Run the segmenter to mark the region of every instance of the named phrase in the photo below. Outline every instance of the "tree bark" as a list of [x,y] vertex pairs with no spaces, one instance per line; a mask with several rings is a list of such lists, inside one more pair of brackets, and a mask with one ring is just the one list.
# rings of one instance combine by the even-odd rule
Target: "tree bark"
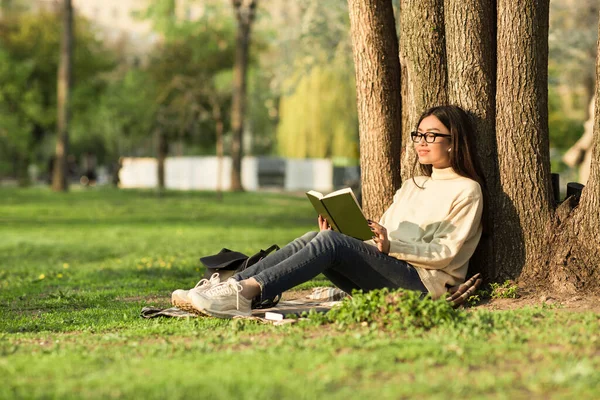
[[72,78],[73,25],[73,10],[71,0],[63,0],[63,7],[62,11],[63,23],[63,30],[61,42],[60,59],[57,81],[57,137],[55,155],[55,162],[53,170],[52,187],[54,191],[68,191],[68,174],[67,157],[69,149],[69,139],[68,132],[70,116],[70,94]]
[[216,185],[217,199],[218,201],[222,201],[223,197],[222,193],[223,163],[223,140],[224,124],[221,111],[221,108],[218,101],[214,98],[212,101],[212,112],[213,118],[215,122],[216,140],[217,171],[217,187]]
[[502,216],[497,214],[498,206],[496,193],[501,193],[498,172],[495,125],[496,65],[496,0],[444,0],[447,63],[448,67],[448,99],[451,104],[459,105],[472,116],[476,132],[477,159],[480,160],[480,169],[486,184],[483,189],[484,197],[484,222],[485,230],[475,255],[470,262],[469,273],[481,272],[484,279],[493,281],[497,278],[494,254],[494,241],[491,232],[495,231],[496,224],[502,222]]
[[444,0],[401,0],[400,5],[401,10],[400,55],[403,67],[406,71],[408,96],[410,100],[408,112],[408,125],[410,129],[403,132],[404,154],[401,167],[403,181],[412,176],[414,161],[416,157],[412,143],[409,136],[410,132],[416,128],[416,123],[420,114],[430,107],[447,103],[447,76],[445,42],[444,13]]
[[348,0],[356,77],[359,129],[362,194],[362,204],[366,217],[377,220],[391,203],[394,194],[400,185],[400,163],[401,129],[400,67],[398,55],[398,44],[391,0]]
[[233,79],[232,107],[231,112],[232,136],[232,143],[231,154],[232,160],[231,183],[231,190],[236,191],[243,191],[241,179],[241,168],[243,153],[243,135],[246,97],[246,86],[251,27],[254,19],[255,11],[257,0],[232,0],[235,16],[238,23],[238,27],[236,37],[236,46]]
[[494,193],[497,197],[495,215],[502,215],[502,221],[494,226],[494,239],[503,244],[495,249],[497,277],[515,278],[520,275],[526,265],[532,267],[546,265],[548,250],[547,230],[554,208],[550,177],[548,126],[548,93],[547,89],[549,0],[498,0],[497,64],[496,123],[499,176],[501,191]]
[[162,129],[163,128],[158,128],[157,133],[157,165],[158,189],[161,193],[165,188],[165,161],[168,151],[168,143],[165,134]]
[[596,64],[596,97],[594,121],[594,130],[592,142],[592,160],[589,177],[586,186],[582,191],[580,201],[576,198],[571,198],[566,201],[558,208],[552,229],[555,233],[548,247],[551,253],[549,268],[542,270],[533,270],[539,279],[550,282],[552,290],[565,293],[586,292],[600,292],[600,228],[600,173],[600,35],[597,46],[598,52]]

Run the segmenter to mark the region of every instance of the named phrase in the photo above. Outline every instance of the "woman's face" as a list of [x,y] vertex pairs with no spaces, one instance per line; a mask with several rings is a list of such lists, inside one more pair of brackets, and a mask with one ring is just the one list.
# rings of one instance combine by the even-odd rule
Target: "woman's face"
[[418,156],[418,161],[422,164],[430,164],[435,168],[445,168],[450,166],[451,137],[449,129],[441,123],[437,117],[431,115],[424,118],[419,125],[417,133],[424,134],[428,133],[429,140],[433,139],[433,134],[444,135],[448,136],[436,136],[434,142],[430,143],[426,141],[425,137],[421,137],[418,142],[413,143]]

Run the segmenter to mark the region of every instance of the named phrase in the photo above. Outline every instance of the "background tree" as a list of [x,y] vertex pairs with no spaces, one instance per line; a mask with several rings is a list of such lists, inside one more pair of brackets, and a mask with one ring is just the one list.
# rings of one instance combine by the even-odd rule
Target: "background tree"
[[[355,77],[349,28],[348,5],[343,2],[327,2],[309,0],[299,3],[284,3],[281,10],[283,17],[279,19],[272,18],[267,21],[276,32],[272,36],[272,47],[262,56],[265,61],[260,68],[271,72],[270,88],[278,98],[277,152],[280,156],[297,158],[320,157],[332,157],[335,165],[349,165],[358,163],[359,153]],[[261,28],[260,19],[257,24],[257,29]],[[270,3],[268,11],[274,12]]]
[[[595,89],[595,68],[597,32],[596,28],[598,15],[600,8],[600,2],[593,0],[551,0],[550,6],[549,52],[550,58],[549,66],[550,80],[550,87],[556,94],[557,108],[569,119],[577,118],[580,122],[588,118],[587,107],[593,96]],[[557,139],[552,137],[552,125],[551,128],[551,139]],[[556,116],[555,121],[560,121]]]
[[[27,166],[32,163],[37,164],[41,170],[45,170],[49,160],[54,154],[57,117],[57,75],[61,35],[61,21],[59,13],[44,11],[33,13],[20,12],[16,10],[7,18],[0,20],[0,57],[2,61],[0,68],[0,176],[15,176],[25,183],[27,179]],[[90,98],[97,98],[103,91],[105,83],[101,75],[114,67],[114,56],[96,38],[87,20],[77,18],[73,32],[79,45],[73,49],[73,69],[78,82],[71,95],[71,106],[73,117],[73,123],[77,122],[78,116],[86,114],[95,109],[97,104],[90,102]]]
[[235,43],[235,57],[231,117],[232,138],[231,149],[232,164],[231,177],[231,188],[234,192],[243,190],[241,179],[241,166],[243,151],[243,141],[244,119],[246,100],[247,73],[249,61],[249,53],[251,28],[254,20],[256,7],[258,0],[232,0],[233,9],[237,22],[237,29]]
[[[148,73],[156,88],[153,108],[155,113],[151,129],[154,135],[158,165],[158,178],[159,188],[164,188],[164,161],[169,151],[169,145],[175,142],[186,143],[193,148],[196,153],[214,154],[216,142],[215,130],[219,129],[225,132],[229,125],[228,115],[221,112],[217,122],[205,117],[214,113],[205,110],[215,110],[214,105],[215,100],[221,102],[219,109],[230,102],[230,96],[215,95],[215,77],[224,73],[230,76],[235,54],[233,20],[224,16],[223,10],[216,9],[196,20],[190,21],[177,18],[171,4],[171,8],[157,3],[148,9],[146,17],[152,19],[156,29],[161,31],[164,36],[163,42],[155,48],[150,57]],[[231,90],[231,79],[226,79],[227,83]]]
[[[595,73],[594,69],[596,52],[597,31],[596,27],[600,3],[594,0],[552,0],[550,4],[549,55],[549,115],[548,119],[551,151],[551,160],[552,172],[561,173],[561,179],[585,183],[591,154],[585,155],[585,166],[578,170],[579,177],[574,169],[568,169],[567,165],[572,168],[578,163],[570,156],[566,159],[567,150],[583,137],[585,122],[594,118],[589,112],[595,87]],[[580,151],[573,149],[570,155]],[[583,143],[589,142],[585,138]]]
[[70,95],[72,83],[73,19],[73,9],[71,0],[63,0],[62,16],[63,20],[63,31],[61,43],[60,58],[58,73],[57,92],[57,109],[58,113],[57,122],[56,155],[53,171],[52,182],[52,188],[56,191],[68,191],[67,173],[68,175],[67,157],[69,149],[69,139],[68,134],[70,114]]
[[302,76],[297,80],[295,76],[290,77],[288,84],[293,85],[289,94],[281,96],[279,115],[280,119],[277,129],[278,151],[280,155],[296,158],[313,158],[338,157],[358,159],[358,124],[356,109],[356,96],[355,81],[353,69],[347,67],[351,61],[346,52],[320,65],[315,65],[307,72],[301,69],[295,73]]

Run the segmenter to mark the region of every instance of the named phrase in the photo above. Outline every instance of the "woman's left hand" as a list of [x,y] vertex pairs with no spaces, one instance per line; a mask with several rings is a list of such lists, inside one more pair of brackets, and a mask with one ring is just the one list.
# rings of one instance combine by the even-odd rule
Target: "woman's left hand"
[[385,227],[374,221],[368,220],[368,223],[371,230],[374,233],[373,240],[376,244],[379,251],[385,254],[388,254],[390,249],[390,243],[387,235],[387,231]]

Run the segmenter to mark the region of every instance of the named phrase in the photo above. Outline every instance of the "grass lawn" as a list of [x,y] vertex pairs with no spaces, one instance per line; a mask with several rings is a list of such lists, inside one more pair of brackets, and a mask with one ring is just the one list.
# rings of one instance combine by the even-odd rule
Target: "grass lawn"
[[559,307],[537,306],[510,311],[470,310],[465,320],[457,324],[443,324],[427,331],[380,329],[366,324],[341,327],[306,322],[280,327],[260,325],[255,322],[204,318],[185,320],[139,318],[139,311],[146,305],[167,306],[173,289],[192,287],[202,274],[198,258],[226,247],[250,253],[275,243],[282,245],[316,226],[312,209],[306,198],[277,194],[226,194],[222,203],[216,202],[214,192],[169,192],[159,197],[152,191],[78,190],[62,195],[39,189],[0,189],[0,398],[154,398],[261,399],[368,398],[387,399],[410,398],[519,398],[600,399],[600,316],[593,312],[566,312]]

